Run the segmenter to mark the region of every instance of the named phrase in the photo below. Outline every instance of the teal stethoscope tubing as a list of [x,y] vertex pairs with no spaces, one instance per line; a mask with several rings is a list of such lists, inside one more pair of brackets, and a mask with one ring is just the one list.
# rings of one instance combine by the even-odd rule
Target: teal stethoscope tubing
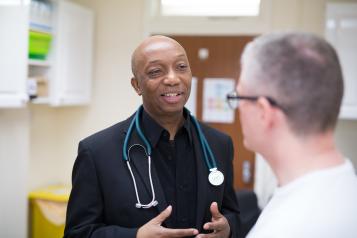
[[[186,109],[189,113],[190,117],[194,123],[197,131],[202,148],[203,148],[204,156],[206,163],[206,164],[210,171],[217,168],[216,161],[213,153],[204,135],[198,122],[196,118],[190,114],[190,112]],[[211,158],[211,164],[210,161],[209,161],[207,153],[208,153],[210,158]]]
[[[157,201],[155,199],[155,194],[151,174],[151,158],[152,148],[150,144],[144,135],[140,127],[140,117],[143,110],[143,106],[140,106],[135,115],[129,126],[124,142],[123,147],[123,160],[126,161],[134,184],[137,199],[136,208],[149,208],[157,205]],[[134,146],[139,146],[143,148],[148,157],[150,182],[153,198],[151,202],[147,204],[142,204],[140,201],[137,189],[135,178],[132,171],[130,164],[130,153],[129,155],[130,149]],[[192,116],[188,109],[184,108],[188,113],[194,125],[197,132],[204,156],[206,164],[210,171],[218,170],[217,169],[216,161],[213,153],[208,143],[196,118]],[[140,138],[144,143],[145,147],[139,144],[134,144],[128,149],[129,140],[134,128],[134,124],[137,132]]]

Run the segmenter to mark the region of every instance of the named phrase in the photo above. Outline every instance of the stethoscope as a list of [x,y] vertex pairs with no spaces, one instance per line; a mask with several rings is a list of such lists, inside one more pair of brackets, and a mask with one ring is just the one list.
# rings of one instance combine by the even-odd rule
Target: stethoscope
[[[131,122],[126,135],[123,146],[123,159],[126,163],[130,172],[133,182],[137,200],[137,203],[135,204],[136,208],[143,208],[147,209],[157,205],[158,203],[155,197],[155,192],[152,180],[151,169],[151,158],[152,148],[150,144],[144,135],[140,127],[140,118],[143,110],[143,106],[140,106]],[[130,165],[130,151],[134,146],[138,146],[142,148],[148,158],[148,168],[150,184],[152,195],[152,200],[147,204],[142,204],[139,197],[136,181]],[[196,118],[185,108],[193,123],[197,132],[204,156],[206,164],[210,172],[208,178],[209,181],[212,185],[217,186],[221,185],[224,181],[224,176],[222,172],[217,169],[216,161],[213,153],[208,143]],[[129,140],[134,128],[134,124],[137,132],[140,138],[144,142],[145,146],[139,144],[135,144],[131,145],[128,150]]]

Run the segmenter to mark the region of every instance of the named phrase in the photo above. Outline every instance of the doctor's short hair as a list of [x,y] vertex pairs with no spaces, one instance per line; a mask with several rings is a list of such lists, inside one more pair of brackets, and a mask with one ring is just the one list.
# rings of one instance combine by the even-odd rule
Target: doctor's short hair
[[341,68],[337,54],[333,47],[323,39],[308,33],[274,33],[261,36],[248,44],[243,53],[241,62],[247,73],[246,81],[252,92],[258,95],[270,96],[286,109],[284,112],[286,114],[290,128],[298,135],[308,135],[326,132],[335,128],[337,121],[343,94],[343,78]]

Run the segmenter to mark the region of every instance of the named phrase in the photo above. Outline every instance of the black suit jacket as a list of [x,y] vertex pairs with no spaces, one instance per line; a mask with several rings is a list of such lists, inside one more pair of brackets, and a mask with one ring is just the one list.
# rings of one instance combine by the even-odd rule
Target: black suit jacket
[[[149,209],[139,209],[135,207],[136,199],[132,178],[126,164],[123,160],[122,151],[125,136],[133,116],[126,120],[86,138],[79,143],[78,154],[73,168],[72,181],[72,189],[68,205],[64,238],[90,237],[95,238],[105,238],[136,237],[137,229],[156,216],[168,206],[154,166],[152,166],[152,176],[158,205]],[[227,219],[230,225],[232,237],[238,237],[239,217],[238,205],[233,187],[233,173],[232,169],[233,149],[231,138],[216,130],[201,124],[202,129],[215,156],[218,169],[222,171],[225,176],[225,182],[220,186],[212,186],[208,181],[208,169],[205,163],[202,150],[195,130],[192,124],[192,131],[197,168],[197,211],[196,228],[203,233],[203,224],[211,220],[210,205],[214,201],[218,203],[220,211]],[[142,150],[132,150],[130,156],[131,165],[136,181],[141,202],[146,204],[152,200],[148,170],[148,161]],[[129,146],[136,143],[143,144],[134,129],[129,142]],[[169,221],[164,226],[170,227]]]

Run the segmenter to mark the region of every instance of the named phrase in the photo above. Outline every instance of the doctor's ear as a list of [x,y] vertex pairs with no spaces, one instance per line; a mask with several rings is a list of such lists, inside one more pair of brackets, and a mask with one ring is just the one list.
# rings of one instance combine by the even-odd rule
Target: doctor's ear
[[138,80],[134,77],[132,77],[131,80],[131,84],[132,86],[139,96],[143,95],[142,94],[142,92],[139,86]]

